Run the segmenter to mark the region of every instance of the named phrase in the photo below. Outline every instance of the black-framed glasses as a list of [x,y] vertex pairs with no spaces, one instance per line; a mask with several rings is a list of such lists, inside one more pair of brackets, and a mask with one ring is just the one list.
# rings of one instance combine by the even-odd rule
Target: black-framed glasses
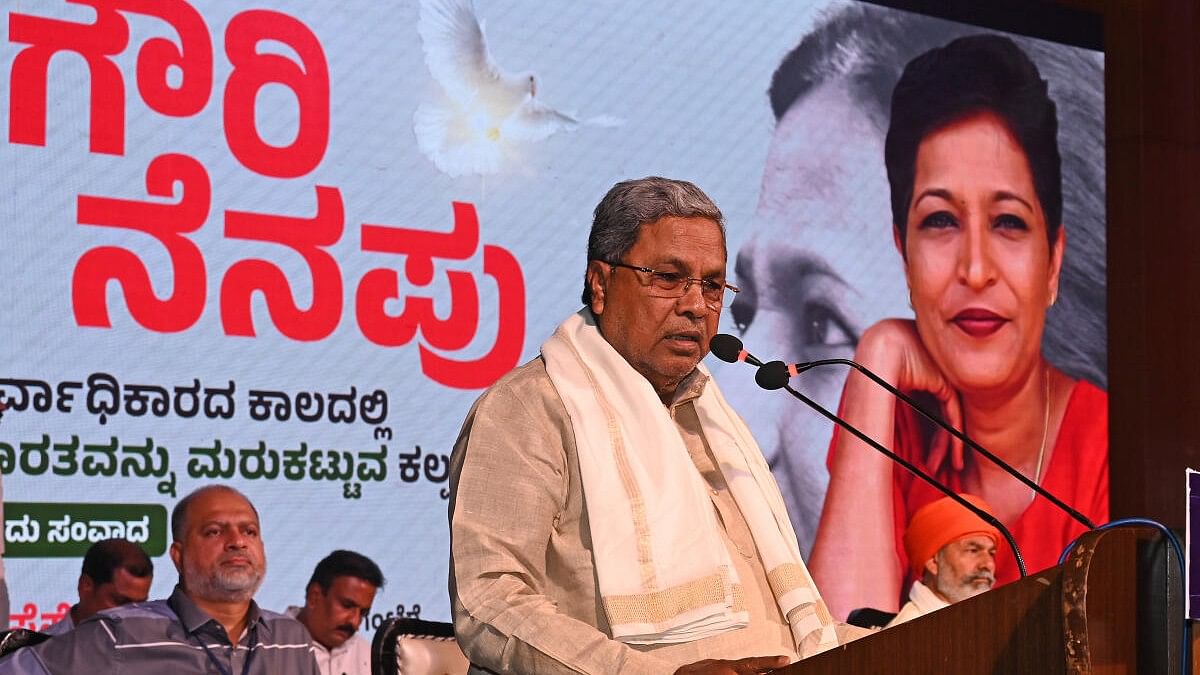
[[660,271],[645,267],[619,262],[605,261],[609,266],[629,269],[638,272],[640,284],[652,290],[655,297],[677,298],[685,295],[693,283],[698,284],[705,304],[711,309],[719,310],[725,299],[725,290],[735,293],[741,292],[739,288],[724,282],[687,276],[677,272]]

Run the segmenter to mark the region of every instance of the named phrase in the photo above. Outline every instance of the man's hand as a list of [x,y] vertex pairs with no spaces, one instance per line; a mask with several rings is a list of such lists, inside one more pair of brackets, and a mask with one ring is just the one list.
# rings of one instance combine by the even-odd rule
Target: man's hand
[[789,662],[786,656],[774,656],[772,657],[752,657],[735,660],[725,660],[709,659],[682,666],[675,671],[675,675],[757,675],[787,666]]

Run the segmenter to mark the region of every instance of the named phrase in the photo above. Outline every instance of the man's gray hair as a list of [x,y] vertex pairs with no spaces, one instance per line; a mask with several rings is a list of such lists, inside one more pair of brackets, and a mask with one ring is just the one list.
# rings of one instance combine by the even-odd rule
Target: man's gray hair
[[[691,182],[651,176],[644,178],[619,182],[611,188],[596,207],[588,242],[587,261],[598,260],[609,262],[620,262],[637,241],[641,226],[666,217],[695,218],[708,218],[718,224],[724,241],[724,219],[720,210],[705,193]],[[590,308],[592,296],[585,272],[582,303]]]

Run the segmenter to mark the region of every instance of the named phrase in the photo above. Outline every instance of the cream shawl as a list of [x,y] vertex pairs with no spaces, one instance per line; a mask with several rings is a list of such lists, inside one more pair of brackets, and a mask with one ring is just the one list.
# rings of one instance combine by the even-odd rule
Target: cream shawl
[[[653,389],[601,336],[587,308],[565,320],[541,348],[547,372],[569,415],[576,441],[600,594],[614,639],[638,645],[692,641],[745,626],[749,615],[735,606],[734,587],[740,584],[717,529],[719,525],[708,492],[669,413]],[[812,653],[838,644],[833,622],[799,554],[797,540],[773,476],[747,427],[710,380],[694,404],[703,432],[732,495],[749,526],[772,591],[800,649]]]

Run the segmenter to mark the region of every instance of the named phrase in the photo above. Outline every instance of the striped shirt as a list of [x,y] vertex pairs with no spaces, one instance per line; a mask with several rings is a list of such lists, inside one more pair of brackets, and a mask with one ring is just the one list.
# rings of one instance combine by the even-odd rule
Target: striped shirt
[[292,675],[318,675],[308,631],[300,623],[289,617],[261,609],[251,601],[246,630],[236,646],[232,645],[222,625],[204,612],[177,586],[170,599],[128,605],[103,611],[79,624],[74,630],[33,647],[24,648],[0,661],[0,675],[61,675],[105,672],[114,675],[208,674],[219,675],[263,675],[285,673]]

